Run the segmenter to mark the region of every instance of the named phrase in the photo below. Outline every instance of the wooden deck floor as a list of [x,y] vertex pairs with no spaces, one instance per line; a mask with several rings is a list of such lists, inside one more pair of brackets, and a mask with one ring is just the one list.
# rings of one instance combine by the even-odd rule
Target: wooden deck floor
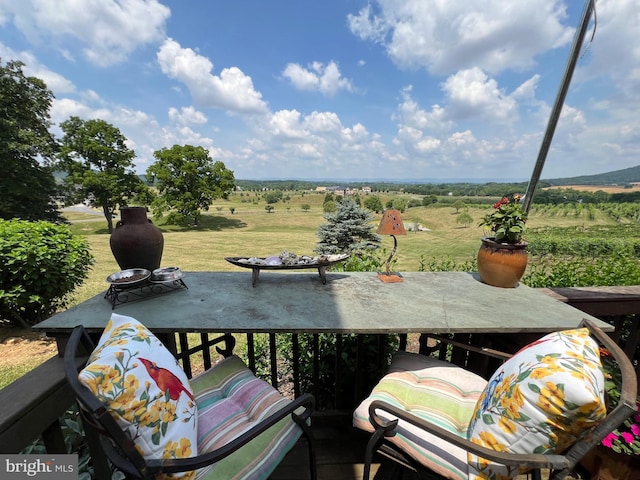
[[[341,415],[324,418],[314,417],[313,429],[316,443],[317,455],[318,480],[361,480],[363,473],[363,464],[366,444],[369,437],[367,433],[352,427],[350,414]],[[308,479],[308,460],[306,444],[300,443],[291,451],[271,477],[271,480],[299,480]],[[390,461],[385,462],[379,459],[372,466],[371,480],[435,480],[439,477],[420,475],[403,468]]]

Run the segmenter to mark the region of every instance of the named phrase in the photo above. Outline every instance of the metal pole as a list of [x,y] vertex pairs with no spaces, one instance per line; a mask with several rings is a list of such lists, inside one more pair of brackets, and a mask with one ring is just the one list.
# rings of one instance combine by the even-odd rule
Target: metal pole
[[565,69],[560,87],[548,122],[547,127],[525,196],[523,206],[524,211],[528,213],[532,202],[534,193],[536,189],[553,137],[564,102],[578,58],[584,37],[586,33],[591,15],[595,7],[595,0],[587,0],[578,29],[577,28],[572,47]]

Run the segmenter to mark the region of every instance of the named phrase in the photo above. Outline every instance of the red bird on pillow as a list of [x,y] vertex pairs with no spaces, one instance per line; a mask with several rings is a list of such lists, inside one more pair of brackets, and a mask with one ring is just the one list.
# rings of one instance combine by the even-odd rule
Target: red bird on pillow
[[184,392],[193,401],[193,395],[187,390],[182,382],[173,373],[166,369],[158,366],[155,362],[143,358],[139,358],[152,378],[160,389],[164,391],[169,391],[169,393],[171,400],[177,401],[181,393]]

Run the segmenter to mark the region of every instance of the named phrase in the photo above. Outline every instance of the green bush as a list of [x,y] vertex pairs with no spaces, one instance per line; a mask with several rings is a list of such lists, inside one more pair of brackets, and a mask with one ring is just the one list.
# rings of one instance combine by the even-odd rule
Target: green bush
[[66,307],[68,300],[68,294],[85,280],[94,261],[89,249],[89,243],[81,237],[73,235],[67,225],[55,224],[44,221],[32,222],[20,220],[0,220],[0,295],[0,318],[23,327],[37,323],[54,313],[57,309]]
[[615,252],[610,255],[598,257],[591,259],[582,257],[566,258],[551,257],[551,258],[530,259],[528,269],[522,279],[523,284],[536,288],[605,286],[616,285],[620,286],[640,284],[640,260],[628,256],[620,252]]
[[[385,265],[386,257],[389,253],[383,247],[375,251],[367,250],[356,250],[352,251],[349,257],[344,261],[333,265],[330,271],[339,272],[374,272],[383,270]],[[397,262],[397,258],[394,258],[391,263],[393,265]]]

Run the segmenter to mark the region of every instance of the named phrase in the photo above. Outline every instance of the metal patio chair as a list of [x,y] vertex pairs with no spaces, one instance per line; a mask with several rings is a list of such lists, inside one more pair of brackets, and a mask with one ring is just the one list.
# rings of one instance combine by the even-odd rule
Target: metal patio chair
[[[237,478],[236,474],[225,467],[224,471],[207,471],[211,466],[224,461],[244,447],[248,446],[284,423],[288,424],[289,436],[281,446],[277,437],[269,440],[266,447],[261,447],[257,456],[246,461],[259,463],[259,467],[249,475],[245,473],[240,474],[241,478],[267,478],[301,435],[305,436],[308,444],[309,466],[309,478],[317,479],[314,443],[309,423],[315,402],[311,395],[304,394],[293,400],[284,399],[272,386],[256,378],[237,357],[230,357],[222,361],[229,371],[228,359],[234,364],[232,374],[237,376],[234,385],[226,385],[224,395],[230,397],[243,388],[245,382],[261,383],[262,391],[272,390],[268,398],[281,397],[276,406],[265,416],[252,418],[253,410],[244,411],[244,405],[239,406],[236,412],[231,411],[225,425],[221,426],[220,430],[238,429],[238,424],[242,422],[242,428],[233,439],[208,451],[198,451],[196,455],[185,458],[147,458],[141,454],[135,442],[116,420],[107,406],[80,380],[75,357],[84,352],[94,352],[95,344],[82,325],[73,330],[65,350],[64,360],[67,379],[75,394],[88,442],[98,446],[112,464],[130,479],[149,479],[164,478],[162,474],[196,471],[185,478],[206,479]],[[197,381],[198,377],[205,380],[219,374],[217,365],[191,380]],[[198,406],[200,399],[195,386],[192,401]],[[257,402],[268,403],[267,394],[258,398],[252,397]],[[228,371],[222,373],[222,383],[227,382],[230,375]],[[210,397],[206,406],[203,410],[211,407]],[[237,403],[246,397],[233,399]],[[172,395],[167,389],[167,399]],[[256,395],[252,389],[250,395]],[[213,430],[212,437],[217,435]]]
[[[548,470],[548,479],[560,480],[572,472],[587,452],[636,411],[637,385],[636,375],[631,361],[610,337],[590,321],[584,320],[581,326],[587,329],[588,334],[584,336],[597,341],[596,362],[591,361],[594,353],[590,341],[584,340],[589,356],[574,355],[571,350],[564,351],[563,342],[574,341],[570,335],[574,330],[552,334],[558,343],[549,343],[548,336],[532,343],[512,356],[483,348],[494,357],[506,359],[489,381],[448,362],[417,354],[399,352],[392,361],[388,373],[354,412],[354,426],[372,433],[365,452],[364,480],[369,479],[375,452],[412,470],[434,472],[436,478],[460,479],[493,478],[491,473],[495,467],[500,473],[495,478],[513,478],[526,472],[537,480]],[[592,384],[593,379],[602,377],[599,357],[602,346],[610,353],[619,366],[621,374],[620,399],[615,409],[600,405],[604,385],[601,379]],[[519,420],[529,429],[536,412],[543,412],[542,433],[545,437],[544,447],[538,446],[529,450],[516,435]],[[580,405],[570,403],[568,398],[590,389],[600,392],[597,401]],[[544,378],[548,371],[566,368],[561,383],[556,384]],[[539,395],[532,412],[523,408],[523,394]],[[570,414],[586,410],[597,409],[599,417],[571,419]],[[551,370],[525,370],[527,357]],[[562,439],[551,426],[546,434],[545,429],[553,423],[570,432]],[[536,376],[541,376],[542,386],[536,383]],[[566,407],[568,413],[557,413]],[[531,420],[527,426],[525,415]]]

